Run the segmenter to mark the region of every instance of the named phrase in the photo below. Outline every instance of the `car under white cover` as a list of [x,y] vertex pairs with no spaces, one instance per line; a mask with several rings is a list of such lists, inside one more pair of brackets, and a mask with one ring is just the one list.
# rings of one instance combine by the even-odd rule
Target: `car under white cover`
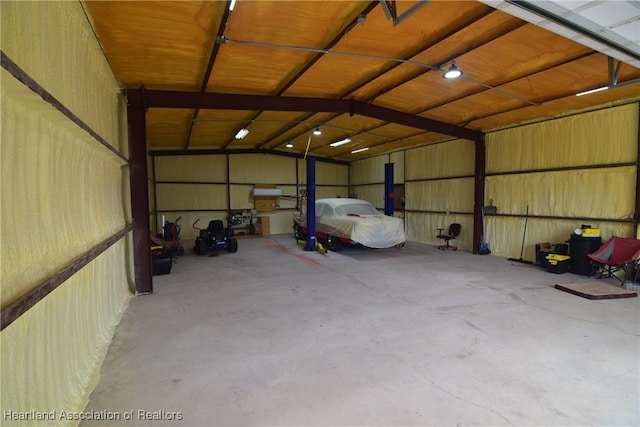
[[[404,244],[406,239],[404,231],[404,223],[402,219],[385,215],[380,212],[368,201],[350,198],[326,198],[315,201],[316,237],[327,241],[330,250],[338,250],[340,242],[358,244],[372,248],[386,248]],[[306,210],[294,213],[294,227],[297,237],[302,238],[307,232],[307,219]]]

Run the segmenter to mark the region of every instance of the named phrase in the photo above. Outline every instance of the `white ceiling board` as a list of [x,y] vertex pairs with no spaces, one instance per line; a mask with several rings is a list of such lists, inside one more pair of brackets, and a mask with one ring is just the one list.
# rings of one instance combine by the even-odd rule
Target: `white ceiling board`
[[630,56],[632,53],[625,53],[625,49],[640,55],[640,2],[636,0],[598,1],[538,1],[518,2],[524,4],[528,3],[563,20],[567,21],[620,47],[620,49],[613,48],[608,44],[588,38],[576,30],[560,23],[552,21],[522,7],[518,3],[496,0],[481,0],[486,4],[529,22],[542,27],[550,31],[576,41],[640,69],[640,59]]

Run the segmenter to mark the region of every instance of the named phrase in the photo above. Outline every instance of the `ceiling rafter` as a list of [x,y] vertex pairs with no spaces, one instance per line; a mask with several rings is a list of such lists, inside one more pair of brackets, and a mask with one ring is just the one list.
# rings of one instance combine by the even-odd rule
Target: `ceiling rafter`
[[[231,0],[227,0],[224,12],[217,31],[216,37],[213,41],[213,45],[200,87],[200,92],[205,92],[207,87],[220,46],[215,41],[218,37],[223,36],[231,11],[230,8]],[[191,138],[199,113],[200,109],[195,109],[193,113],[188,131],[185,139],[184,148],[186,151],[189,147]]]
[[[482,87],[465,93],[460,96],[448,99],[437,104],[422,110],[418,110],[410,113],[418,115],[427,113],[431,110],[450,103],[459,101],[489,90],[488,88]],[[565,58],[552,66],[555,68],[579,59],[598,54],[597,52],[587,51],[568,58]],[[509,80],[498,83],[495,87],[498,87],[509,84],[536,74],[542,71],[548,70],[548,68],[542,67],[533,73],[523,76],[519,76]],[[480,119],[484,117],[479,117],[471,120],[464,124],[458,124],[458,126],[465,126],[471,122]],[[377,127],[378,128],[385,126],[390,123],[386,122]],[[360,134],[362,132],[359,132],[349,136],[355,136]],[[538,103],[547,102],[550,100],[539,101]],[[397,141],[393,140],[388,142],[389,144]],[[336,114],[334,118],[338,117],[341,114]],[[280,142],[278,146],[283,145]],[[342,152],[336,155],[344,154]],[[383,144],[375,144],[377,146]],[[329,122],[324,122],[328,124]]]
[[[372,1],[348,24],[328,43],[324,49],[325,50],[333,48],[340,40],[360,22],[360,16],[367,16],[374,8],[378,6],[378,1]],[[318,53],[291,78],[279,89],[276,95],[279,96],[283,94],[288,89],[307,71],[324,56],[324,53]],[[222,147],[226,149],[233,142],[235,138],[230,138]],[[261,113],[260,111],[253,116],[252,121],[256,119]],[[265,145],[259,145],[258,148],[263,148]]]
[[[251,105],[241,110],[198,111],[199,106],[181,109],[152,108],[147,116],[148,147],[152,150],[175,149],[187,153],[205,148],[263,149],[276,153],[298,153],[311,128],[318,124],[328,127],[321,137],[313,137],[309,151],[318,157],[352,161],[372,155],[451,140],[445,133],[424,132],[404,121],[397,126],[389,114],[373,119],[357,110],[364,103],[430,119],[458,129],[486,131],[627,102],[637,102],[637,88],[629,85],[640,83],[640,69],[635,62],[618,57],[621,62],[609,61],[608,75],[605,56],[589,56],[603,47],[555,31],[536,18],[526,20],[511,3],[488,1],[472,2],[426,2],[417,13],[394,28],[385,16],[380,0],[367,0],[350,3],[348,8],[337,2],[286,2],[267,0],[246,3],[228,14],[229,1],[159,2],[83,2],[83,6],[115,77],[123,88],[150,88],[156,90],[255,94],[282,98],[300,96],[342,102],[333,113],[314,104],[309,111],[288,112]],[[320,48],[336,38],[331,57],[324,52],[271,51],[254,46],[222,47],[216,41],[223,37],[263,41],[265,46],[288,46],[296,50]],[[636,19],[630,0],[588,8],[609,15],[608,22],[621,14]],[[458,82],[441,80],[440,72],[454,60],[466,72]],[[250,123],[251,134],[244,141],[228,145],[242,119]],[[573,93],[614,84],[618,89],[578,98]],[[328,144],[342,136],[354,138],[353,144],[336,149]],[[483,82],[518,96],[511,99],[482,86]],[[371,147],[367,153],[351,155],[349,147]],[[417,1],[398,2],[398,15]],[[359,102],[353,111],[344,111],[352,100]],[[283,144],[294,138],[295,148],[285,149]],[[366,20],[358,13],[371,6]],[[532,108],[524,100],[543,104]]]
[[[405,56],[402,60],[408,61],[425,52],[431,48],[466,28],[472,25],[479,20],[493,13],[498,13],[493,9],[485,9],[480,13],[475,15],[463,23],[438,36],[427,44],[423,45],[416,49],[411,53]],[[404,64],[399,61],[397,62],[390,62],[383,70],[382,74],[378,73],[373,74],[364,80],[357,83],[351,88],[346,91],[340,98],[343,99],[378,79],[386,73]],[[258,147],[263,148],[267,146],[274,140],[279,138],[273,133]],[[418,69],[418,74],[408,79],[403,81],[400,85],[412,80],[425,73],[432,70],[426,69]],[[473,49],[467,49],[463,52],[457,54],[460,55],[477,48],[486,43],[495,39],[497,37],[493,37],[477,46],[475,44]],[[514,21],[519,24],[514,28],[511,28],[500,36],[501,36],[521,26],[526,24],[526,22],[520,21]],[[269,149],[275,149],[287,142],[280,142]],[[286,133],[295,127],[295,124],[279,134],[281,135]],[[364,100],[371,103],[379,94]],[[384,91],[385,92],[391,90],[399,85],[396,85]],[[307,116],[308,119],[314,114]],[[302,133],[294,137],[299,137]]]

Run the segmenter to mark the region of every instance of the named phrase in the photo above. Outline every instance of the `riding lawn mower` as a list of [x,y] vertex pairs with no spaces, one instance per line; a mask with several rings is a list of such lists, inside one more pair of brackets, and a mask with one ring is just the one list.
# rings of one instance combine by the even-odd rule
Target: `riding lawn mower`
[[238,246],[237,239],[233,238],[233,229],[230,227],[224,228],[223,220],[211,220],[206,230],[195,227],[199,220],[198,218],[193,224],[193,228],[199,230],[198,236],[195,241],[194,250],[199,255],[205,255],[212,252],[216,252],[220,250],[226,250],[230,253],[234,253],[237,252]]

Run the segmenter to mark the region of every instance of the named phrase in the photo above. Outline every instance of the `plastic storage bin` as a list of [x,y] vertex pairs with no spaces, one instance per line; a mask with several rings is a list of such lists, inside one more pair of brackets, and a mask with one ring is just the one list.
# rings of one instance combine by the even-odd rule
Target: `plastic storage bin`
[[159,275],[170,274],[173,262],[172,254],[170,250],[160,247],[158,250],[158,248],[152,249],[151,253],[152,255],[152,275]]
[[547,269],[548,272],[559,274],[565,273],[569,271],[570,260],[570,256],[565,255],[550,254],[546,258],[548,264]]

